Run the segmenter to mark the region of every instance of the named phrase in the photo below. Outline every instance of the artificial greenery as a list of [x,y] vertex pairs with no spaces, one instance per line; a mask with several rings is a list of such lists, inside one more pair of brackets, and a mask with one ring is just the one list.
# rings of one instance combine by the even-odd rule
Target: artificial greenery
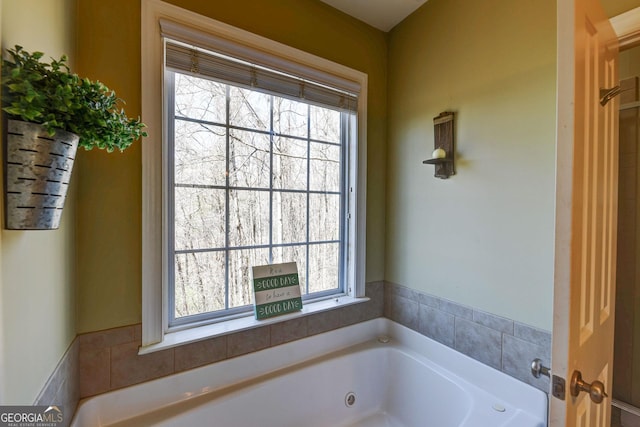
[[13,61],[2,59],[2,69],[3,109],[11,118],[44,125],[51,136],[57,128],[79,135],[79,145],[89,151],[95,147],[111,152],[115,149],[124,150],[137,140],[148,135],[142,130],[145,126],[139,119],[129,119],[123,109],[118,107],[122,100],[116,97],[115,93],[99,81],[94,82],[70,72],[65,55],[58,60],[52,59],[51,64],[41,61],[44,53],[40,52],[29,53],[17,44],[14,49],[6,49]]

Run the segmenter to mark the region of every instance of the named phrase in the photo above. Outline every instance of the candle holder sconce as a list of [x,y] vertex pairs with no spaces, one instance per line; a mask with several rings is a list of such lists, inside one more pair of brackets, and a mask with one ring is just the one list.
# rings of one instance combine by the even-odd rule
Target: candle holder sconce
[[422,161],[425,164],[431,164],[435,165],[435,171],[434,176],[442,179],[446,179],[455,174],[455,158],[454,135],[454,112],[443,112],[434,118],[434,150],[430,159]]

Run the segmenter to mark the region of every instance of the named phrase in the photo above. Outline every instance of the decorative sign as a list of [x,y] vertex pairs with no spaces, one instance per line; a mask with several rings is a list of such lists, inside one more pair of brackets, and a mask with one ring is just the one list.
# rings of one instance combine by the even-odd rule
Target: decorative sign
[[302,309],[302,302],[296,262],[287,263],[258,266],[252,267],[253,277],[255,316],[259,320],[288,313]]

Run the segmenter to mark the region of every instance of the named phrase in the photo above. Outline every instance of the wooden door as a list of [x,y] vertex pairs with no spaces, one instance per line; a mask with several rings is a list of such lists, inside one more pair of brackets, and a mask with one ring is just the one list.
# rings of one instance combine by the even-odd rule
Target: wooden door
[[617,67],[618,46],[616,37],[610,24],[597,0],[558,0],[558,66],[556,224],[552,369],[552,396],[550,400],[550,427],[566,426],[597,427],[610,426],[610,396],[599,404],[593,402],[588,393],[582,392],[575,396],[570,393],[570,383],[573,373],[579,370],[585,383],[602,382],[607,393],[611,392],[612,378],[615,285],[618,172],[617,102],[615,98],[603,106],[600,101],[602,88],[612,88],[618,84]]

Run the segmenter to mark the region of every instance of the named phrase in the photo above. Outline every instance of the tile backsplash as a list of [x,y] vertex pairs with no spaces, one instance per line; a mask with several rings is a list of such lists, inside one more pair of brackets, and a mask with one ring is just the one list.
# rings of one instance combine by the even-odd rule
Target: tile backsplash
[[404,325],[458,351],[520,380],[549,393],[549,377],[536,378],[531,374],[530,366],[533,359],[540,358],[545,366],[550,367],[551,351],[551,333],[502,317],[417,291],[400,285],[386,282],[384,299],[385,303],[385,317]]
[[550,380],[546,377],[535,379],[530,372],[530,363],[535,358],[540,358],[545,366],[550,366],[551,333],[517,322],[389,282],[373,282],[366,285],[366,293],[370,301],[310,315],[245,331],[234,333],[144,355],[137,355],[141,341],[141,328],[139,324],[79,335],[74,341],[37,399],[36,404],[62,404],[67,412],[72,414],[80,399],[180,372],[382,316],[386,317],[548,393]]
[[382,316],[383,312],[384,282],[371,282],[366,285],[366,295],[371,299],[367,302],[351,305],[337,309],[309,315],[278,323],[213,338],[181,346],[138,356],[138,348],[141,344],[141,324],[84,334],[78,337],[79,344],[80,398],[87,397],[165,376],[288,342]]

